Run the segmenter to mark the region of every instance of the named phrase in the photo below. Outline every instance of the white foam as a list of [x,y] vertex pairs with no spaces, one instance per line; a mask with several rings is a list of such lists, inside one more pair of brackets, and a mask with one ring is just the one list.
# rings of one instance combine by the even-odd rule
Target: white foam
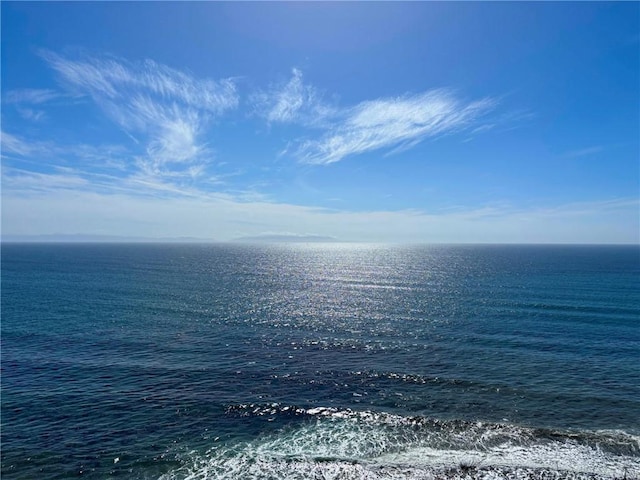
[[640,478],[640,462],[638,458],[608,455],[599,450],[580,445],[568,445],[555,442],[547,445],[519,446],[507,446],[497,447],[487,451],[442,450],[425,447],[413,448],[403,452],[383,455],[372,460],[372,463],[384,465],[405,465],[415,467],[453,467],[463,464],[479,467],[488,467],[540,469],[597,475],[604,478]]
[[[216,447],[201,455],[192,455],[182,468],[166,475],[161,479],[305,479],[309,478],[364,479],[421,479],[443,478],[443,472],[447,472],[446,478],[490,479],[495,478],[562,478],[585,479],[640,478],[640,459],[637,438],[620,432],[591,433],[598,441],[585,440],[587,436],[558,434],[537,436],[534,430],[508,425],[421,420],[385,414],[317,407],[308,410],[270,405],[268,409],[273,413],[289,411],[309,415],[313,420],[295,428],[246,443]],[[630,441],[630,455],[612,453],[611,445],[625,444]],[[471,470],[459,470],[460,464],[477,467]]]

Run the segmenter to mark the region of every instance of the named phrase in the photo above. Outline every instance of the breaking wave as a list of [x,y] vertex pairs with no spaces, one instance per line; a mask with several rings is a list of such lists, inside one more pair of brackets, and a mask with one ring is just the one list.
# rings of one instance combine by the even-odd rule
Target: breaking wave
[[479,479],[515,478],[520,479],[631,479],[640,477],[640,437],[620,431],[561,431],[530,428],[507,424],[440,420],[421,417],[406,417],[383,413],[332,408],[303,408],[272,404],[268,405],[238,405],[229,407],[228,414],[246,417],[264,417],[267,421],[290,422],[277,433],[263,436],[251,441],[229,444],[221,443],[202,453],[192,452],[185,456],[180,467],[162,476],[161,480],[232,479],[438,479],[442,478]]

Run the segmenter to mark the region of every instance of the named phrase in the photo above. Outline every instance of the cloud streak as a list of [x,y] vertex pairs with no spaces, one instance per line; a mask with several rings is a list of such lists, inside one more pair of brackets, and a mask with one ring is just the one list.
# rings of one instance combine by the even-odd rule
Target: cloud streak
[[24,157],[34,154],[35,149],[33,145],[12,134],[2,131],[0,134],[0,143],[2,147],[2,156],[5,157],[9,154]]
[[568,152],[562,155],[563,158],[576,158],[580,157],[591,156],[604,151],[604,146],[593,146],[591,147],[585,148]]
[[[47,103],[63,96],[62,94],[50,89],[16,89],[8,92],[4,95],[3,100],[4,104],[11,104],[15,105],[16,110],[23,119],[33,122],[37,122],[43,120],[46,116],[45,112],[40,109]],[[37,106],[40,108],[33,108]]]
[[42,56],[61,76],[63,80],[73,87],[78,89],[78,93],[88,93],[97,98],[106,97],[112,99],[121,98],[131,91],[144,91],[167,100],[173,100],[193,108],[209,111],[214,114],[220,114],[226,110],[237,107],[238,99],[235,83],[230,78],[217,81],[209,79],[198,79],[185,73],[149,60],[136,63],[114,58],[86,58],[82,60],[71,60],[51,52],[43,52]]
[[337,113],[335,108],[325,103],[319,90],[311,85],[304,83],[302,71],[297,68],[292,68],[292,76],[288,82],[278,85],[272,85],[267,91],[258,91],[251,96],[251,100],[258,115],[264,118],[270,123],[297,123],[308,126],[318,126]]
[[343,119],[330,129],[319,139],[302,141],[293,154],[303,163],[316,164],[329,164],[342,160],[346,157],[382,149],[394,148],[401,149],[412,147],[426,138],[452,133],[472,125],[475,120],[495,105],[494,100],[486,99],[466,103],[458,99],[449,90],[431,90],[421,94],[363,102],[358,105],[343,112]]
[[124,159],[130,156],[130,152],[122,146],[118,145],[101,144],[97,145],[83,144],[62,145],[51,141],[28,140],[22,137],[1,131],[0,135],[2,146],[2,157],[7,159],[11,158],[13,162],[23,164],[36,163],[39,170],[50,168],[66,168],[69,164],[73,163],[79,171],[89,172],[113,170],[121,172],[127,169]]
[[137,157],[135,163],[145,175],[160,177],[193,177],[204,171],[210,151],[201,139],[201,135],[210,120],[238,106],[238,96],[234,82],[230,79],[215,80],[198,78],[149,60],[136,63],[114,58],[85,58],[78,60],[69,59],[51,52],[43,52],[42,56],[58,74],[63,84],[74,94],[89,96],[104,112],[133,138],[141,135],[145,146],[144,154]]
[[61,97],[61,94],[51,89],[15,89],[17,90],[12,90],[6,93],[3,100],[8,103],[16,103],[39,104],[45,103],[57,98]]
[[294,67],[291,79],[286,83],[257,94],[253,97],[257,112],[270,123],[293,123],[324,129],[324,133],[317,138],[296,141],[288,150],[299,162],[310,164],[325,165],[340,161],[347,157],[383,149],[391,149],[395,152],[410,148],[427,138],[448,134],[467,128],[480,130],[477,120],[494,107],[498,101],[488,98],[467,102],[457,98],[453,91],[445,89],[437,89],[411,95],[365,101],[354,106],[341,108],[325,103],[318,90],[311,85],[304,83],[302,72]]

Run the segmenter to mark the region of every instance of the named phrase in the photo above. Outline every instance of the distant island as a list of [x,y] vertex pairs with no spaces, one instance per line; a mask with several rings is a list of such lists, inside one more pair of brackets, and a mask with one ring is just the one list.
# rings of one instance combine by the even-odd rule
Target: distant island
[[255,243],[319,243],[338,242],[339,240],[334,237],[329,236],[313,235],[280,234],[279,234],[265,234],[261,235],[240,237],[233,240],[234,242]]

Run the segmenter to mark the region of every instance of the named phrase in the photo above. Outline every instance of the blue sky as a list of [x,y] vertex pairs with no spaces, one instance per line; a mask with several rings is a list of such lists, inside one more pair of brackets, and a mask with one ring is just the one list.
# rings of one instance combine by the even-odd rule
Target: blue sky
[[338,3],[2,2],[2,232],[5,237],[37,235],[105,235],[153,238],[191,237],[222,241],[258,235],[327,236],[346,241],[419,242],[640,243],[639,209],[640,155],[640,3],[538,3]]

